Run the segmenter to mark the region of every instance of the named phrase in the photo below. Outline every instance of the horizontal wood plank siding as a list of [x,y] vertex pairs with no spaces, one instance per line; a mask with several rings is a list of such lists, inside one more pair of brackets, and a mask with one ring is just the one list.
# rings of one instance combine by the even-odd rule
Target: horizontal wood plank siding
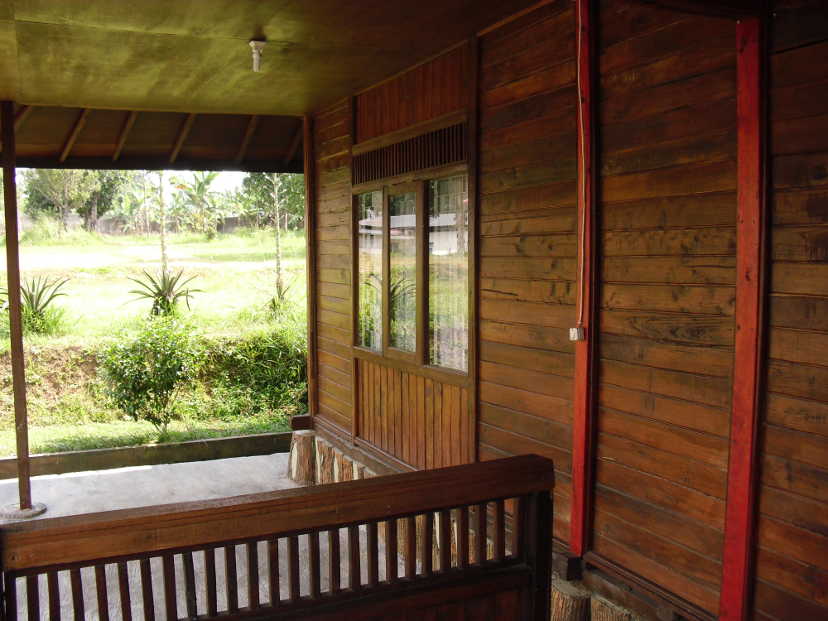
[[736,177],[735,26],[732,21],[707,18],[622,0],[601,2],[600,29],[600,213],[599,377],[592,551],[706,611],[717,611],[720,582],[734,338]]
[[465,109],[467,100],[464,86],[466,82],[464,73],[467,61],[468,47],[463,45],[413,68],[400,75],[358,94],[355,99],[356,117],[355,122],[356,142],[361,142],[451,113]]
[[576,175],[574,11],[570,2],[554,1],[485,35],[480,40],[479,116],[480,120],[480,285],[479,452],[482,460],[530,452],[553,458],[558,482],[555,489],[554,536],[561,541],[569,540],[572,386],[574,351],[566,330],[574,321],[576,262]]
[[786,0],[776,2],[772,31],[770,114],[771,226],[770,236],[771,274],[769,297],[769,352],[765,381],[767,385],[760,434],[760,480],[756,559],[755,614],[762,619],[828,618],[828,391],[828,179],[825,174],[828,157],[828,133],[824,130],[828,112],[828,25],[823,4]]
[[473,428],[467,388],[420,375],[413,371],[392,367],[366,360],[358,360],[357,400],[359,438],[416,469],[431,469],[474,462]]
[[350,431],[352,424],[352,364],[350,351],[352,339],[350,268],[351,260],[350,226],[351,203],[351,103],[345,100],[314,116],[314,151],[316,158],[316,191],[317,333],[319,416]]

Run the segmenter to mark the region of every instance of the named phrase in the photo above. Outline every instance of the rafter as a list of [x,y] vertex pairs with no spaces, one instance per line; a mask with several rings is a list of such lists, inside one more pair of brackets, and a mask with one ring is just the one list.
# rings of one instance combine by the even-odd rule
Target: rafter
[[115,151],[112,156],[112,160],[113,162],[118,160],[131,130],[137,118],[138,113],[135,111],[130,111],[119,135]]
[[301,144],[303,135],[303,127],[304,126],[300,125],[293,137],[290,144],[288,149],[287,154],[284,160],[284,165],[286,166],[292,162],[295,158],[300,144]]
[[238,164],[242,162],[246,156],[247,150],[258,125],[259,119],[259,115],[252,115],[250,118],[241,143],[234,160]]
[[67,159],[79,135],[86,123],[90,110],[88,109],[83,109],[77,119],[63,147],[59,157],[59,162],[62,163]]
[[20,107],[15,116],[14,123],[14,127],[15,131],[19,131],[33,110],[33,106],[25,105]]
[[665,8],[697,14],[712,16],[736,18],[759,15],[763,10],[764,2],[755,0],[637,0],[643,3],[657,5]]
[[176,161],[191,129],[197,115],[193,113],[189,113],[180,130],[172,151],[169,158],[169,163],[172,164]]

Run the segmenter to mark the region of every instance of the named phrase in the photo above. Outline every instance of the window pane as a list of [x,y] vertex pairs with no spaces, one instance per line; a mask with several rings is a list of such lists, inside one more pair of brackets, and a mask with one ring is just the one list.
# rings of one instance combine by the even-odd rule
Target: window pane
[[382,347],[382,263],[383,233],[382,192],[376,191],[362,194],[357,197],[358,205],[357,223],[358,231],[358,344],[379,352]]
[[390,346],[405,351],[414,352],[416,348],[416,192],[389,196],[390,236],[390,279],[389,286]]
[[463,371],[467,371],[468,345],[468,221],[467,176],[429,181],[428,260],[429,360],[431,364]]

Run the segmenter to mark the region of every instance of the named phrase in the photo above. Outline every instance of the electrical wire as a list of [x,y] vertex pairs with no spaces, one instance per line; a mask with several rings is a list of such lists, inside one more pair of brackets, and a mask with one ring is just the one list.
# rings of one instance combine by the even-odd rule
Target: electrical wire
[[582,20],[582,4],[590,0],[576,0],[576,26],[577,30],[576,53],[576,91],[578,103],[578,122],[579,127],[578,146],[580,163],[579,212],[579,226],[577,272],[577,280],[578,284],[576,304],[577,312],[577,322],[576,327],[583,328],[584,316],[585,263],[586,217],[587,182],[586,141],[584,118],[584,107],[582,101],[582,77],[581,70],[582,36],[583,25]]

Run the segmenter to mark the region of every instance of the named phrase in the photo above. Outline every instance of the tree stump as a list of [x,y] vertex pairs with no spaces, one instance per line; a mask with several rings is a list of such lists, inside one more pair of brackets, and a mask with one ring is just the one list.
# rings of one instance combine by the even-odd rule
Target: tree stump
[[551,587],[551,621],[586,621],[589,609],[591,593],[575,584],[561,580],[553,579]]
[[310,430],[294,431],[292,436],[288,470],[288,477],[295,482],[304,485],[312,485],[315,481],[315,433]]
[[591,621],[633,621],[633,616],[629,611],[614,604],[605,599],[598,596],[594,596],[591,600]]
[[316,440],[316,478],[318,484],[329,484],[335,482],[334,466],[335,458],[334,448],[327,442],[317,437]]

